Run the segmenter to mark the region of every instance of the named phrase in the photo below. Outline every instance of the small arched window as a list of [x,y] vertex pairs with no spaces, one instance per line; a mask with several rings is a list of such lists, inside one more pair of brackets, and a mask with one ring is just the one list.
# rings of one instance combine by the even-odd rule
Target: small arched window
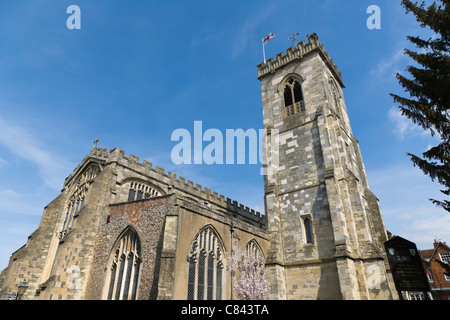
[[301,111],[305,111],[305,107],[304,102],[301,85],[300,81],[297,79],[291,79],[286,82],[284,89],[284,95],[285,113],[287,116],[295,114]]
[[160,191],[153,187],[143,183],[139,182],[131,182],[129,191],[128,196],[128,201],[132,201],[151,198],[161,196],[162,194]]
[[197,234],[192,244],[188,260],[189,264],[188,273],[188,285],[187,300],[222,300],[224,296],[224,278],[225,274],[224,270],[224,259],[223,255],[224,251],[220,238],[212,227],[206,227]]
[[329,83],[330,83],[332,94],[333,104],[336,111],[336,113],[340,118],[342,114],[341,111],[341,98],[336,84],[334,80],[332,79],[330,79]]
[[311,222],[310,218],[306,218],[303,220],[305,235],[306,243],[308,244],[312,244],[313,242],[313,238]]
[[262,250],[259,245],[256,241],[257,240],[253,239],[249,241],[246,246],[246,252],[247,256],[249,256],[253,255],[255,258],[260,259],[264,259],[264,255]]
[[107,276],[108,282],[106,288],[108,289],[106,299],[111,300],[135,300],[137,295],[138,282],[141,263],[141,251],[139,238],[136,232],[132,228],[128,228],[121,236],[117,242],[112,253],[112,255]]

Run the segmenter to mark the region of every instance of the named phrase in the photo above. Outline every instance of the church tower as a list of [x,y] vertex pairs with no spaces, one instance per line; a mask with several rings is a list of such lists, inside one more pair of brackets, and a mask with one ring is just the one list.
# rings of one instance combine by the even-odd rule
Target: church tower
[[271,285],[270,299],[342,299],[347,300],[392,299],[393,282],[383,247],[387,235],[377,199],[370,190],[358,142],[353,136],[343,94],[344,83],[340,72],[320,42],[316,34],[308,35],[308,43],[303,41],[258,66],[258,78],[261,82],[264,126],[266,132],[265,153],[265,205],[271,244],[266,263]]

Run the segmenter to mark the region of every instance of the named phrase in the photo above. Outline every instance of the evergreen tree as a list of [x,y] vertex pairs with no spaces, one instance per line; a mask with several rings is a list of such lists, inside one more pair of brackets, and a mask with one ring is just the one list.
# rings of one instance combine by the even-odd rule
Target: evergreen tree
[[[408,66],[407,70],[413,78],[409,79],[399,74],[396,76],[400,84],[410,96],[409,98],[401,97],[395,94],[391,94],[395,102],[400,104],[399,108],[402,115],[407,117],[425,130],[429,130],[432,135],[440,138],[440,143],[423,153],[421,157],[408,153],[413,164],[418,167],[433,180],[444,186],[443,194],[450,196],[450,112],[449,108],[450,96],[450,58],[449,54],[450,44],[450,0],[438,0],[426,8],[424,1],[420,5],[407,0],[403,0],[402,4],[408,13],[412,12],[422,28],[428,27],[436,34],[426,41],[417,36],[408,36],[407,39],[417,47],[418,53],[405,48],[405,54],[412,58],[419,66]],[[450,212],[450,201],[429,199],[436,205]]]

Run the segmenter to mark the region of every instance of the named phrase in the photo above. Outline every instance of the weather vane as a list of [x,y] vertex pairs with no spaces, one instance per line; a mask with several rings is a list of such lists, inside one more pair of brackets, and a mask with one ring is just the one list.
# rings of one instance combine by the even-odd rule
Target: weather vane
[[293,45],[294,46],[298,45],[298,40],[297,42],[296,36],[300,35],[300,32],[295,33],[297,34],[292,33],[292,37],[289,39],[288,40],[288,41],[292,41]]

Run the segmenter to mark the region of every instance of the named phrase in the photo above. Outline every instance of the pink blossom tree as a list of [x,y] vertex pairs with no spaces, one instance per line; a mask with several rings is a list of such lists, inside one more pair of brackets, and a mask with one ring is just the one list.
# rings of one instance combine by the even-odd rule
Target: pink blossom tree
[[233,281],[233,293],[236,298],[240,300],[264,300],[268,299],[269,289],[269,283],[265,277],[265,266],[263,258],[252,253],[247,254],[243,252],[238,255],[233,253],[228,259],[227,269],[231,274]]

